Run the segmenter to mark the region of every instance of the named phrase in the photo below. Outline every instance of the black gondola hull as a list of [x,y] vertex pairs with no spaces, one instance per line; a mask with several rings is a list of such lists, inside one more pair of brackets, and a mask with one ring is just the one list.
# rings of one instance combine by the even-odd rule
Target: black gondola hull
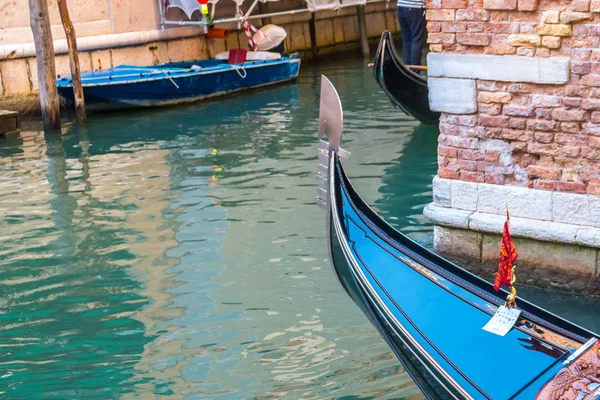
[[404,65],[396,51],[390,32],[384,31],[381,38],[374,62],[373,71],[375,79],[384,92],[390,99],[393,104],[403,110],[404,112],[425,124],[437,125],[440,117],[440,113],[431,110],[429,104],[429,95],[427,79],[412,71]]

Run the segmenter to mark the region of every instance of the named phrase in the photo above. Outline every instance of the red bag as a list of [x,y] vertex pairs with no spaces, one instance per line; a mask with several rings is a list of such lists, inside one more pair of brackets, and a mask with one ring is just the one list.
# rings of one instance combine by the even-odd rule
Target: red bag
[[230,51],[229,49],[228,63],[231,64],[241,64],[245,62],[246,60],[247,55],[247,51],[243,49],[231,49]]

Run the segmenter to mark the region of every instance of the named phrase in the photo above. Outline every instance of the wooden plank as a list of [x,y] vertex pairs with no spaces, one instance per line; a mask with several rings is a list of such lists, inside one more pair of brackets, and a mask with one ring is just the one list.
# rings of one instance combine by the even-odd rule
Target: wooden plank
[[18,113],[14,111],[4,110],[0,110],[0,136],[10,132],[17,131],[20,127],[20,123]]

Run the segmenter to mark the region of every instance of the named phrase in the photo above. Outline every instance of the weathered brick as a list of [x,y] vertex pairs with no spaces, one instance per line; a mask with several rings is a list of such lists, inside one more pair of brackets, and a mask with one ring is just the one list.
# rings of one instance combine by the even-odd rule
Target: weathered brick
[[591,122],[594,124],[600,124],[600,112],[596,111],[591,113]]
[[441,31],[445,33],[467,32],[467,23],[465,22],[442,22],[441,25]]
[[590,4],[590,11],[593,12],[597,13],[600,12],[600,0],[592,0]]
[[589,92],[589,88],[585,87],[577,86],[566,86],[565,89],[565,95],[568,97],[587,97]]
[[452,44],[456,42],[455,35],[456,34],[444,33],[428,33],[427,43],[432,44]]
[[467,0],[441,0],[441,2],[442,8],[447,9],[462,9],[466,8],[467,4]]
[[561,151],[561,146],[556,144],[547,144],[532,142],[527,144],[527,151],[532,154],[544,155],[553,156],[558,156]]
[[540,119],[546,119],[551,120],[552,118],[552,113],[553,109],[549,108],[537,108],[536,111],[536,117]]
[[581,108],[582,100],[583,99],[573,98],[564,98],[563,101],[563,107],[568,108]]
[[528,120],[527,121],[527,129],[531,130],[540,131],[553,131],[555,130],[558,123],[556,121],[540,120],[534,120],[530,119]]
[[523,118],[511,118],[508,124],[508,128],[515,129],[519,129],[523,130],[526,129],[527,119]]
[[504,116],[495,116],[479,115],[479,124],[483,126],[492,127],[503,127],[507,126],[509,118],[510,117]]
[[484,153],[477,149],[460,149],[459,148],[457,157],[462,160],[477,161],[482,160],[484,157]]
[[541,37],[537,35],[525,34],[512,34],[508,36],[508,44],[515,47],[522,46],[536,46],[536,47],[541,45]]
[[503,108],[503,114],[505,115],[512,116],[529,117],[533,115],[534,113],[534,108],[532,107],[528,107],[512,105],[505,105]]
[[485,23],[483,22],[468,22],[467,25],[467,31],[470,32],[483,32],[485,29]]
[[505,45],[492,45],[484,49],[485,54],[496,55],[509,55],[518,54],[518,48],[513,47],[507,44]]
[[534,137],[535,141],[542,143],[552,143],[554,139],[554,134],[549,132],[543,132],[539,131],[541,132],[535,132]]
[[580,123],[576,122],[564,122],[560,123],[560,130],[564,132],[571,133],[577,133],[581,132],[582,129]]
[[572,24],[572,23],[591,19],[591,14],[587,12],[562,11],[560,15],[559,19],[562,24]]
[[583,123],[585,124],[581,124],[581,131],[583,134],[596,136],[600,136],[600,125],[598,125],[590,123]]
[[527,171],[530,176],[536,178],[541,178],[551,180],[556,180],[560,179],[561,175],[561,171],[559,168],[545,167],[533,165],[527,166]]
[[437,33],[441,32],[441,23],[438,21],[428,21],[426,25],[427,32],[430,33]]
[[430,9],[426,11],[426,17],[427,21],[454,21],[455,17],[455,10],[447,9]]
[[556,24],[541,24],[538,28],[538,34],[544,36],[556,36],[565,37],[572,36],[572,25]]
[[516,84],[508,85],[508,89],[507,89],[509,93],[520,94],[529,94],[534,92],[535,90],[535,86],[530,84],[520,83]]
[[597,48],[600,44],[600,39],[597,37],[583,37],[585,38],[577,37],[571,37],[563,40],[563,45],[574,48],[582,48],[580,49],[589,48]]
[[571,11],[588,12],[589,12],[591,3],[590,0],[572,0],[568,8],[570,12]]
[[591,72],[591,63],[587,62],[573,62],[571,65],[571,71],[576,74],[587,74]]
[[586,191],[586,186],[584,183],[578,182],[564,182],[561,181],[557,182],[557,190],[561,191],[570,192],[581,193],[585,193]]
[[589,144],[590,148],[595,149],[600,149],[600,137],[593,136],[589,136]]
[[541,58],[546,58],[550,57],[551,54],[550,49],[546,48],[536,48],[535,52],[535,56]]
[[502,106],[499,104],[493,104],[479,103],[478,105],[478,109],[481,115],[482,114],[486,114],[492,116],[500,115],[502,112]]
[[561,45],[562,38],[558,36],[542,36],[541,43],[541,45],[550,49],[558,49],[562,46]]
[[532,96],[532,105],[535,107],[542,107],[546,108],[551,107],[559,107],[562,103],[562,98],[558,96],[539,95],[537,94]]
[[481,91],[496,92],[505,92],[509,86],[505,83],[493,81],[488,81],[478,80],[477,83],[477,89]]
[[575,110],[557,109],[552,110],[552,117],[554,120],[575,122],[579,121],[585,121],[589,114],[584,110]]
[[586,146],[589,140],[589,136],[585,135],[569,134],[559,133],[554,134],[554,142],[560,144],[572,146]]
[[555,191],[557,186],[557,181],[544,180],[540,179],[536,179],[534,182],[534,187],[535,189],[546,190],[550,190]]
[[492,162],[494,163],[499,162],[500,158],[500,153],[497,151],[487,151],[484,156],[484,161],[488,162]]
[[438,169],[438,175],[440,178],[453,179],[459,179],[459,172],[452,168],[442,167]]
[[479,46],[488,46],[491,41],[491,35],[486,33],[456,33],[456,42],[464,45]]
[[533,138],[533,132],[520,130],[521,129],[502,129],[502,133],[501,138],[507,140],[516,140],[530,142]]
[[448,162],[448,167],[457,169],[458,170],[463,171],[461,170],[472,171],[477,171],[477,163],[476,161],[457,159],[449,159]]
[[440,145],[439,145],[437,151],[438,155],[441,156],[451,158],[456,158],[458,153],[458,149],[456,148]]
[[518,0],[518,10],[521,11],[533,11],[537,10],[538,6],[538,0]]
[[535,48],[531,47],[518,47],[517,50],[517,54],[521,56],[532,57],[535,55]]
[[584,99],[582,102],[582,108],[588,110],[600,110],[600,100],[596,99]]
[[492,22],[487,22],[485,27],[485,31],[496,35],[503,34],[511,34],[511,24],[507,22],[498,22],[490,23]]
[[565,157],[569,157],[574,158],[579,157],[581,151],[581,147],[575,146],[563,146],[562,150],[561,155]]
[[476,172],[468,171],[461,170],[460,174],[460,178],[462,181],[473,182],[484,182],[484,177],[485,177],[484,173],[480,172]]
[[469,149],[478,149],[478,139],[474,138],[467,138],[452,136],[446,136],[446,144],[450,146]]
[[429,48],[430,50],[430,52],[442,52],[443,50],[442,44],[430,44]]
[[517,10],[517,0],[483,0],[483,8],[490,10]]
[[595,181],[593,182],[588,182],[587,189],[587,193],[590,194],[596,195],[600,195],[600,182]]
[[478,101],[484,103],[496,103],[505,104],[509,103],[512,99],[512,95],[510,93],[502,92],[490,92],[480,91],[478,94]]
[[504,183],[504,175],[500,173],[488,173],[486,174],[485,175],[485,183],[495,184],[499,185],[503,185]]
[[460,10],[456,10],[456,21],[488,21],[490,17],[489,12],[485,10],[477,10],[469,9],[467,10],[464,9]]

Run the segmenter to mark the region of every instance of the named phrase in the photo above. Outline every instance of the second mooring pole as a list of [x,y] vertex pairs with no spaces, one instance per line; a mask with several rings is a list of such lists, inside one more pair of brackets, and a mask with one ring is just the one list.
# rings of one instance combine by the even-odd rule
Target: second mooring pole
[[76,120],[78,124],[86,124],[86,115],[84,97],[81,78],[75,30],[72,22],[70,18],[67,5],[66,0],[58,0],[58,5],[59,11],[66,37],[69,51],[69,57],[75,103],[76,115]]

